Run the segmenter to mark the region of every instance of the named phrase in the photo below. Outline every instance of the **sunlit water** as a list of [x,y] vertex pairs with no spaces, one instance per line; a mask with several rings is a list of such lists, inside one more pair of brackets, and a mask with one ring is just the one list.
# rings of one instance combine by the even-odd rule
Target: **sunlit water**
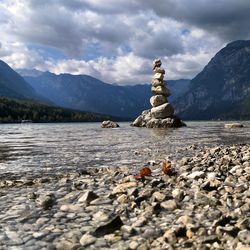
[[143,164],[152,159],[164,157],[175,154],[176,157],[181,157],[187,155],[188,151],[180,152],[176,150],[182,148],[195,144],[199,146],[213,146],[221,144],[242,144],[250,142],[250,121],[246,121],[242,123],[246,126],[241,129],[224,129],[225,122],[187,122],[187,127],[176,129],[151,129],[130,127],[128,123],[120,123],[121,128],[115,129],[104,129],[100,128],[100,123],[75,123],[53,124],[4,124],[0,125],[0,176],[8,172],[15,173],[21,173],[29,171],[38,172],[45,172],[54,171],[58,172],[70,169],[105,166],[134,166]]

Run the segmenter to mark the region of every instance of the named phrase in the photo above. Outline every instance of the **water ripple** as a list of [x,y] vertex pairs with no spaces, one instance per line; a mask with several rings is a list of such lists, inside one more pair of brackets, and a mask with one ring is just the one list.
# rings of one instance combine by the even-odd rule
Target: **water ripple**
[[224,129],[224,122],[187,122],[188,127],[176,129],[151,129],[130,127],[128,123],[121,123],[120,129],[101,129],[99,123],[78,123],[56,124],[8,124],[0,125],[0,175],[8,172],[17,173],[28,171],[44,171],[48,169],[53,169],[56,171],[62,171],[72,168],[80,168],[105,165],[112,166],[131,165],[142,164],[154,158],[175,154],[180,158],[189,152],[180,153],[177,149],[186,147],[193,144],[200,146],[208,146],[220,144],[250,143],[250,122],[242,122],[246,126],[241,129]]

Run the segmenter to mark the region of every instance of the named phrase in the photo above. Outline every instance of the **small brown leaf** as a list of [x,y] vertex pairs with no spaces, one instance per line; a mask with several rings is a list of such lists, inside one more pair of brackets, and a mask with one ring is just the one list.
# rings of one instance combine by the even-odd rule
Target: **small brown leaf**
[[173,172],[172,165],[171,167],[171,162],[167,161],[163,162],[162,163],[162,170],[164,174],[169,175]]
[[140,176],[143,177],[151,175],[152,172],[150,168],[148,167],[143,167],[140,171]]
[[140,180],[146,176],[150,176],[152,172],[150,168],[145,166],[146,167],[143,167],[140,171],[140,173],[134,176],[136,178],[134,179]]

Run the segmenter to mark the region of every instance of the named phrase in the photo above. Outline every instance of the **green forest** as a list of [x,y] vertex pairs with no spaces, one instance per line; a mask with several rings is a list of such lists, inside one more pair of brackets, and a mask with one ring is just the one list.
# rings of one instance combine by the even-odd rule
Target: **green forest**
[[27,100],[20,100],[1,97],[0,100],[0,123],[19,123],[23,120],[30,120],[33,122],[40,122],[44,123],[47,122],[97,122],[105,120],[112,119],[111,116],[87,112],[78,111],[59,107],[48,106],[48,105],[35,102]]

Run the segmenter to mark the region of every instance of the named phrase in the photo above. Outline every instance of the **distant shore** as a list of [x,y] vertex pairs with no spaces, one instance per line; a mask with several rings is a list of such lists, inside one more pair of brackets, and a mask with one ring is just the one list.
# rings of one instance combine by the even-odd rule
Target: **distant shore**
[[171,162],[172,171],[168,174],[163,173],[160,161],[149,162],[148,166],[152,171],[151,175],[138,180],[133,176],[139,173],[141,166],[137,169],[128,167],[120,168],[92,168],[60,174],[44,176],[22,176],[6,175],[0,179],[0,206],[1,212],[0,219],[1,223],[0,232],[0,249],[61,249],[207,249],[232,249],[241,250],[250,245],[250,195],[249,191],[250,173],[250,144],[243,145],[219,146],[212,148],[199,148],[195,145],[189,148],[194,155]]

